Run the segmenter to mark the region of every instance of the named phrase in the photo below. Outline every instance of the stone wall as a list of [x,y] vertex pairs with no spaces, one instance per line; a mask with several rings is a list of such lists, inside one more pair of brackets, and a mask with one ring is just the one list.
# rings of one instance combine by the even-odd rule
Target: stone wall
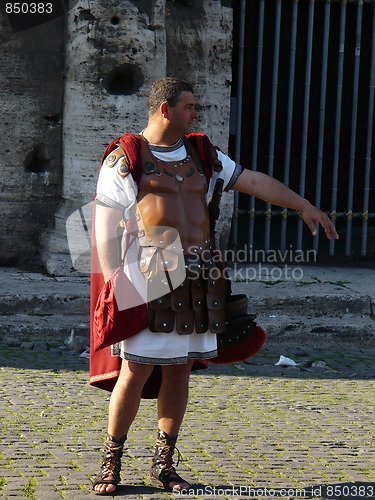
[[0,227],[0,263],[23,264],[39,260],[41,234],[54,223],[53,216],[60,198],[62,182],[61,145],[62,117],[64,30],[64,18],[61,17],[43,25],[24,31],[12,33],[8,19],[5,15],[0,15],[0,97],[1,103],[0,118],[0,206],[1,210]]
[[153,80],[168,75],[189,79],[195,86],[200,120],[195,129],[205,131],[215,143],[225,150],[228,144],[232,46],[232,9],[227,2],[215,0],[125,0],[121,2],[81,0],[67,13],[65,35],[63,16],[46,24],[18,33],[11,33],[5,17],[1,18],[0,36],[8,50],[1,57],[2,86],[0,95],[6,102],[1,123],[2,167],[0,172],[2,185],[0,202],[7,217],[1,219],[0,233],[3,239],[0,251],[0,261],[4,263],[41,262],[51,274],[66,274],[72,270],[66,238],[65,220],[69,215],[83,204],[92,201],[101,156],[108,142],[126,131],[139,132],[147,123],[146,102],[148,92]]

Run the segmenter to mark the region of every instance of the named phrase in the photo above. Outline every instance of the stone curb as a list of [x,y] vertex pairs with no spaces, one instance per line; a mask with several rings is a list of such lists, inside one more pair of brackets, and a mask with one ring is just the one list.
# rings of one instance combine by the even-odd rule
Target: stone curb
[[[289,307],[293,311],[303,297],[311,301],[322,301],[315,304],[320,307],[326,301],[331,308],[336,302],[338,310],[347,312],[347,308],[353,307],[355,313],[362,313],[367,314],[369,310],[369,304],[375,300],[375,269],[341,268],[334,268],[306,266],[302,268],[290,267],[289,275],[294,270],[303,269],[303,275],[295,279],[282,275],[281,279],[274,279],[270,274],[268,279],[263,279],[264,275],[250,274],[252,279],[242,282],[235,279],[236,274],[233,270],[229,270],[229,274],[233,280],[232,284],[235,293],[246,293],[253,304],[260,307],[268,307],[272,304],[284,310]],[[42,312],[52,307],[54,313],[65,313],[68,305],[71,314],[80,313],[88,306],[90,289],[89,277],[76,275],[71,277],[51,277],[35,272],[26,272],[13,268],[0,268],[0,276],[3,287],[0,293],[0,315],[7,315],[17,313],[21,307],[24,312]],[[245,276],[248,271],[257,271],[256,266],[247,266],[236,270],[244,273],[239,276]],[[275,268],[281,273],[283,268],[267,266],[271,273]]]

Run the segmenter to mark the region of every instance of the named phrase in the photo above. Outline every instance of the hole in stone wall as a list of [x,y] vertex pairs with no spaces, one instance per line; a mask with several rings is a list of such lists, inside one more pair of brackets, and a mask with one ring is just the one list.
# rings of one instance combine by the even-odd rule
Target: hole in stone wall
[[44,172],[49,170],[50,163],[50,159],[47,158],[45,145],[39,144],[34,146],[32,150],[28,152],[24,161],[25,170],[30,172],[37,173]]
[[[92,21],[96,20],[96,17],[92,14],[90,9],[84,9],[80,8],[78,18],[81,21]],[[75,22],[77,19],[77,14],[75,17]]]
[[120,20],[117,16],[113,16],[111,19],[111,24],[114,25],[118,25],[120,21]]
[[129,64],[125,64],[120,67],[113,70],[103,79],[103,86],[108,93],[114,95],[131,95],[138,91],[138,90],[143,84],[144,80],[144,76],[141,70],[137,65]]

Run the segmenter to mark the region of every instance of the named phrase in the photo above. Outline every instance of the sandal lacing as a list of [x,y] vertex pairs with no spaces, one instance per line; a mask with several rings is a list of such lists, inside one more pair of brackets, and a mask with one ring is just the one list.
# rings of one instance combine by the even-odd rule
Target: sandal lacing
[[120,477],[121,463],[121,458],[123,454],[123,448],[126,437],[117,442],[112,436],[108,434],[105,443],[101,469],[93,484],[93,489],[95,493],[104,495],[110,493],[106,491],[101,492],[94,489],[96,485],[105,484],[105,485],[112,484],[117,487],[121,479]]
[[178,475],[173,464],[173,456],[175,449],[177,452],[177,459],[176,468],[183,459],[182,455],[176,446],[177,436],[173,437],[169,437],[167,433],[159,430],[159,432],[157,440],[150,473],[150,481],[154,486],[163,487],[167,491],[172,491],[177,486],[171,487],[170,482],[189,484]]

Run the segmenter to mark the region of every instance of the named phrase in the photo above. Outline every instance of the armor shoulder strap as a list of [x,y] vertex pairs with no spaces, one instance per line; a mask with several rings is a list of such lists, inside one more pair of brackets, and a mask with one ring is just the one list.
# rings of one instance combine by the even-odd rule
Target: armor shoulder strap
[[[106,160],[106,165],[113,166],[121,156],[121,151],[124,153],[122,156],[126,157],[126,161],[121,164],[122,170],[119,174],[122,175],[127,175],[130,171],[136,183],[138,184],[142,173],[141,148],[141,140],[139,136],[128,133],[113,140],[106,149],[101,161],[101,167]],[[117,153],[119,154],[117,159]]]
[[122,147],[118,144],[116,144],[117,147],[106,157],[103,163],[105,165],[110,168],[114,167],[114,166],[120,158],[126,157],[126,154]]
[[186,138],[190,144],[195,148],[204,166],[204,172],[206,176],[208,183],[212,176],[212,172],[214,168],[214,164],[216,160],[218,161],[215,149],[206,135],[202,133],[191,133],[186,136]]
[[138,186],[142,173],[142,167],[141,146],[142,140],[140,136],[128,133],[120,138],[119,143],[124,150],[126,154],[129,161],[129,167],[132,174],[133,178]]
[[[206,177],[207,177],[206,166],[195,145],[190,141],[186,139],[185,138],[184,142],[187,153],[190,155],[197,167],[200,172],[204,173]],[[210,180],[207,178],[207,184]]]

